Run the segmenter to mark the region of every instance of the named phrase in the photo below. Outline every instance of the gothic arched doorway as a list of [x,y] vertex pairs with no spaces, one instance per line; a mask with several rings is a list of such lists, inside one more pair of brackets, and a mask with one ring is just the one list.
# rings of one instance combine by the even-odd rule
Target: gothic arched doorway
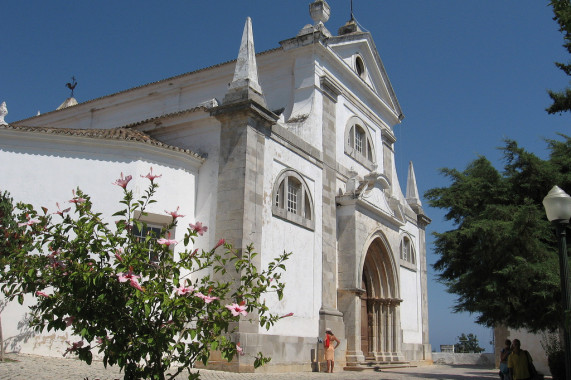
[[401,301],[398,296],[398,282],[394,262],[382,239],[378,237],[372,241],[367,250],[362,271],[362,289],[366,290],[360,295],[361,303],[361,349],[365,358],[380,361],[390,361],[399,360],[402,356],[400,352],[400,313],[399,306]]

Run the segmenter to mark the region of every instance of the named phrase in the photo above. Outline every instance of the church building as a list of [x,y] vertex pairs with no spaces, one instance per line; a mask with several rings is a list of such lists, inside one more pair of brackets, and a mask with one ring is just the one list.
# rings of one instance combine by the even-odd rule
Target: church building
[[[308,371],[323,357],[323,346],[318,341],[329,327],[342,342],[336,353],[336,367],[363,367],[382,363],[431,362],[428,328],[427,274],[425,228],[430,222],[421,205],[412,162],[403,192],[395,167],[395,150],[399,147],[393,130],[404,117],[372,37],[351,19],[334,34],[325,26],[331,12],[326,0],[317,0],[308,5],[313,22],[271,50],[255,53],[252,21],[246,20],[237,59],[81,103],[70,97],[56,110],[18,121],[10,121],[5,103],[0,109],[0,190],[7,190],[15,200],[53,208],[71,198],[76,186],[91,196],[95,206],[109,220],[123,194],[109,185],[121,172],[137,178],[152,171],[161,175],[156,205],[151,205],[145,222],[159,228],[171,219],[163,211],[179,208],[184,215],[173,237],[182,236],[188,223],[203,222],[209,232],[195,242],[199,248],[213,247],[221,237],[241,248],[253,243],[262,266],[284,251],[292,252],[282,279],[286,284],[283,301],[267,300],[272,313],[293,314],[266,330],[257,326],[240,324],[236,337],[246,353],[262,352],[273,359],[262,371]],[[24,327],[26,308],[14,303],[2,310],[2,328],[8,351],[59,356],[65,351],[69,336],[52,332],[36,335]],[[213,357],[209,367],[241,372],[253,371],[253,357],[244,354],[228,364]],[[133,181],[135,197],[145,190],[146,183]]]

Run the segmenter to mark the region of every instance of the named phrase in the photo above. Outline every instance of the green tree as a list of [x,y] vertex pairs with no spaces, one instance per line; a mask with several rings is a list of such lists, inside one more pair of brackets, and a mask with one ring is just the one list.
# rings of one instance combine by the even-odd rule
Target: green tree
[[445,218],[453,223],[454,228],[445,232],[435,232],[435,253],[440,257],[433,266],[438,272],[438,279],[446,285],[449,292],[458,295],[453,311],[477,313],[477,322],[489,327],[501,324],[516,328],[524,327],[531,330],[554,329],[562,323],[562,313],[560,305],[559,267],[555,233],[545,216],[542,199],[555,184],[571,193],[571,140],[569,136],[561,135],[563,140],[547,140],[550,157],[544,160],[518,146],[515,141],[506,140],[503,149],[505,165],[502,174],[484,157],[477,158],[462,172],[455,169],[442,169],[442,173],[452,181],[449,186],[428,190],[425,195],[431,206],[447,210]]
[[[94,210],[90,197],[78,189],[71,201],[72,207],[51,213],[44,207],[39,213],[30,204],[19,204],[14,207],[8,195],[3,193],[0,220],[0,231],[4,231],[0,243],[0,287],[8,300],[17,299],[21,304],[26,294],[36,297],[37,302],[31,307],[31,326],[38,331],[69,330],[76,337],[65,353],[73,354],[90,364],[94,352],[102,353],[104,365],[118,365],[124,372],[125,379],[158,379],[173,378],[187,369],[189,378],[199,376],[189,371],[197,360],[206,363],[213,349],[229,360],[243,351],[238,342],[232,340],[232,331],[240,319],[268,328],[281,317],[270,313],[261,296],[272,291],[281,299],[284,287],[280,279],[288,253],[281,254],[265,268],[255,267],[253,259],[257,254],[251,246],[239,253],[221,239],[210,251],[188,249],[198,234],[202,235],[207,229],[200,223],[190,224],[180,243],[170,238],[169,231],[178,224],[178,211],[169,212],[172,222],[162,230],[162,238],[155,239],[150,236],[141,241],[132,232],[134,226],[143,231],[145,224],[135,216],[144,215],[148,205],[155,202],[153,198],[157,189],[156,176],[151,173],[146,177],[152,182],[139,200],[126,188],[132,176],[122,177],[114,183],[122,188],[124,195],[121,208],[114,214],[115,222],[110,225]],[[254,356],[254,367],[270,361],[261,353]],[[177,244],[185,246],[175,254],[172,247]],[[228,272],[234,272],[233,276],[223,276]]]
[[470,333],[466,336],[463,332],[458,338],[458,342],[454,346],[454,352],[461,353],[479,353],[485,350],[479,346],[479,342],[476,335]]
[[[564,47],[571,55],[571,2],[568,0],[551,0],[550,4],[553,8],[554,14],[554,20],[559,24],[559,30],[564,34]],[[571,88],[567,87],[565,90],[557,92],[552,91],[548,91],[549,95],[553,101],[553,104],[546,111],[551,114],[560,113],[567,111],[571,111]],[[571,76],[571,62],[565,63],[555,62],[556,66],[564,72],[567,76]]]

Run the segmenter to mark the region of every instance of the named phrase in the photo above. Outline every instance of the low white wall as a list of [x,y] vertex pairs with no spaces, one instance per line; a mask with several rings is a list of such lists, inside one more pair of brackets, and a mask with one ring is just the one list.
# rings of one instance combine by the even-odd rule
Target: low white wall
[[459,364],[476,365],[494,368],[494,354],[490,353],[451,353],[433,352],[432,355],[433,362],[436,364]]

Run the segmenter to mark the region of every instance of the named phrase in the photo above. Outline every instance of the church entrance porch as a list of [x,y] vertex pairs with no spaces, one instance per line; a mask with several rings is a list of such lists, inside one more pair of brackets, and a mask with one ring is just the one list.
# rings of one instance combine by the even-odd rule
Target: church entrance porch
[[352,289],[344,289],[339,291],[339,305],[343,310],[347,341],[347,362],[349,366],[353,366],[367,363],[395,363],[404,361],[401,349],[400,304],[397,269],[387,243],[382,234],[378,234],[369,244],[364,259],[358,260],[359,286]]
[[368,248],[362,273],[361,289],[365,290],[360,294],[361,310],[361,349],[366,360],[371,360],[383,362],[397,361],[402,359],[400,352],[400,320],[399,307],[401,300],[396,297],[398,285],[388,252],[380,238],[376,238]]

